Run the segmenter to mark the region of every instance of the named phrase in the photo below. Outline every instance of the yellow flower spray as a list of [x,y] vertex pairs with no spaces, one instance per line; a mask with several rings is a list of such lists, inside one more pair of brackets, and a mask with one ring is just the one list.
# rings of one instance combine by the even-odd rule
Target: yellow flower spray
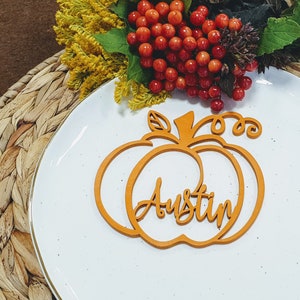
[[57,0],[60,8],[56,15],[56,20],[57,24],[54,28],[57,36],[57,40],[59,44],[65,45],[65,51],[61,58],[62,63],[68,66],[70,72],[69,87],[80,91],[80,98],[83,99],[105,82],[114,78],[119,78],[119,82],[116,83],[116,88],[114,93],[116,102],[120,103],[124,97],[129,98],[128,105],[133,111],[144,107],[164,102],[168,95],[165,91],[157,95],[152,94],[144,85],[127,79],[127,70],[128,62],[125,55],[118,53],[108,53],[103,48],[96,40],[94,34],[104,33],[113,28],[123,28],[125,25],[122,19],[121,19],[108,8],[117,2],[117,0]]

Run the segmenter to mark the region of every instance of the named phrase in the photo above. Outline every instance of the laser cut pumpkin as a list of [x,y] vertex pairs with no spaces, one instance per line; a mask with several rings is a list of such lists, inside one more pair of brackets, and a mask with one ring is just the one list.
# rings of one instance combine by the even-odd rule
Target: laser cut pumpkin
[[[131,237],[141,237],[150,244],[159,248],[167,248],[182,243],[198,248],[216,244],[223,244],[233,242],[245,233],[254,222],[261,208],[264,195],[264,181],[261,169],[254,157],[245,149],[238,145],[227,143],[222,136],[226,128],[226,119],[235,119],[232,131],[233,135],[238,136],[246,133],[247,137],[253,139],[259,137],[262,131],[261,124],[253,118],[244,118],[240,114],[232,112],[209,116],[199,121],[194,125],[194,112],[189,112],[174,120],[178,136],[171,132],[172,127],[168,119],[158,112],[150,110],[148,114],[148,125],[150,132],[146,134],[139,140],[129,142],[115,149],[104,159],[99,168],[95,180],[95,197],[98,208],[103,217],[113,228],[121,233]],[[164,180],[158,176],[152,194],[146,199],[142,199],[134,206],[132,198],[136,183],[140,175],[148,164],[158,156],[170,152],[177,152],[191,157],[197,164],[199,171],[198,183],[194,189],[186,189],[175,200],[169,199],[162,201],[160,194]],[[121,201],[125,201],[127,216],[133,228],[128,228],[112,218],[105,208],[101,193],[104,175],[111,166],[112,161],[129,149],[142,146],[150,149],[148,152],[140,159],[129,173],[127,180],[124,197]],[[238,182],[238,194],[235,206],[228,198],[213,209],[214,192],[208,192],[205,183],[205,173],[202,162],[201,155],[209,151],[224,156],[234,168]],[[172,238],[162,241],[150,235],[140,226],[140,222],[145,218],[150,210],[155,210],[157,218],[161,219],[169,215],[173,215],[179,227],[189,224],[195,218],[200,224],[205,220],[211,223],[216,223],[218,230],[216,234],[204,240],[196,240],[185,234],[180,234]],[[233,153],[238,154],[247,162],[255,175],[257,191],[254,208],[244,225],[235,232],[229,233],[239,217],[244,201],[245,181],[242,169],[238,160]],[[210,124],[210,133],[199,134],[200,129]],[[152,143],[156,139],[166,140],[166,143],[156,146]],[[207,208],[203,211],[202,201],[207,201]]]

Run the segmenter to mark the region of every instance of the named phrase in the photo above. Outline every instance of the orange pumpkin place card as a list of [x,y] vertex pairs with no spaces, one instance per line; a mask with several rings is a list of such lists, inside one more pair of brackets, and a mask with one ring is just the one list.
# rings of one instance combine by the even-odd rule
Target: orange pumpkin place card
[[[238,144],[238,138],[245,138],[251,140],[259,138],[262,132],[262,127],[259,121],[253,118],[245,117],[235,112],[228,112],[218,115],[210,115],[199,120],[195,120],[193,110],[171,120],[158,111],[150,110],[147,117],[149,131],[144,134],[139,140],[129,141],[113,149],[105,158],[99,167],[96,175],[94,189],[97,206],[102,216],[109,225],[122,234],[132,237],[140,237],[151,245],[158,248],[169,248],[181,243],[198,248],[204,247],[214,244],[221,244],[230,243],[241,237],[249,229],[256,219],[263,204],[264,192],[264,176],[254,154]],[[127,153],[136,158],[135,163],[130,166],[127,174],[124,178],[125,184],[119,201],[123,203],[124,209],[124,218],[130,221],[131,226],[127,226],[114,218],[106,208],[106,204],[114,195],[115,186],[108,184],[105,178],[112,168],[118,168],[118,163],[113,163],[119,159],[128,159]],[[235,137],[236,143],[226,141],[223,135],[225,131]],[[160,160],[170,160],[169,168],[161,168]],[[213,180],[209,179],[212,173],[223,173],[220,178]],[[232,192],[228,194],[228,189],[221,189],[224,184],[232,185]],[[216,166],[208,162],[219,160],[220,171]],[[154,222],[160,228],[159,232],[152,230]],[[251,194],[247,190],[250,181],[253,186]],[[144,149],[142,154],[136,154],[137,147]],[[226,176],[227,170],[231,176]],[[242,216],[242,221],[238,219]]]

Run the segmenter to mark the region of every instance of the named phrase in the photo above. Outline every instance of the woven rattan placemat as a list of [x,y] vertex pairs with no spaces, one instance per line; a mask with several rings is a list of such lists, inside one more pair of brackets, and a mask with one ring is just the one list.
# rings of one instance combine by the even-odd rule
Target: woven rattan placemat
[[[6,92],[0,99],[0,253],[1,257],[0,266],[0,299],[41,299],[45,300],[53,298],[44,278],[35,254],[30,235],[28,216],[28,204],[33,176],[40,156],[58,127],[78,103],[78,93],[67,88],[68,69],[60,63],[60,52],[43,62],[30,71]],[[300,77],[300,63],[296,63],[287,69],[296,75]]]
[[31,240],[28,217],[28,207],[29,195],[33,177],[38,160],[49,141],[58,127],[78,103],[77,93],[68,89],[66,83],[68,72],[67,68],[61,64],[59,59],[61,52],[43,62],[30,71],[6,92],[0,99],[0,253],[1,257],[0,264],[0,299],[37,299],[41,300],[52,299],[52,294],[47,286],[37,260]]

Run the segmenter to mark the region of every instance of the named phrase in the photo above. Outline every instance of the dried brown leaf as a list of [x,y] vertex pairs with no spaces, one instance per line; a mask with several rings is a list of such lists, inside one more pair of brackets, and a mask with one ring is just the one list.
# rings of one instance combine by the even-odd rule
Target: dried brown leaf
[[13,133],[15,129],[14,130],[14,126],[10,123],[8,123],[6,127],[2,133],[2,136],[0,136],[0,151],[3,152],[4,152],[7,147],[7,144],[10,137]]
[[12,284],[16,290],[20,292],[24,297],[26,297],[28,293],[28,288],[26,283],[25,282],[28,278],[27,274],[26,274],[24,278],[24,272],[26,273],[26,271],[24,269],[24,265],[21,260],[19,256],[17,254],[15,255],[14,249],[11,243],[8,243],[6,247],[3,250],[2,254],[1,254],[3,266],[4,266],[4,270],[8,279]]
[[20,205],[14,202],[13,203],[13,209],[14,219],[15,229],[16,229],[23,232],[30,232],[29,222],[28,219],[28,215],[26,211],[24,211],[23,206]]
[[13,187],[16,177],[16,173],[14,172],[9,176],[8,176],[1,181],[0,182],[0,214],[3,213],[9,204],[11,200],[11,196]]
[[12,147],[20,136],[23,134],[33,126],[33,123],[24,123],[26,124],[22,124],[11,136],[9,142],[8,140],[7,148]]
[[31,80],[23,91],[23,95],[24,94],[39,90],[45,85],[49,83],[62,76],[62,73],[60,72],[50,72],[52,73],[47,73],[43,75],[42,76],[39,72],[38,76],[35,77]]
[[43,277],[42,271],[41,270],[35,253],[30,234],[21,232],[16,230],[17,231],[14,231],[11,237],[11,240],[14,246],[16,252],[18,252],[22,258],[27,269],[28,269],[30,273],[39,277]]
[[14,170],[16,165],[16,159],[20,150],[20,148],[16,146],[12,147],[10,147],[10,148],[6,150],[0,158],[0,167],[1,165],[0,172],[0,180],[2,180],[6,177],[10,175]]
[[3,213],[0,218],[0,251],[2,250],[7,243],[9,239],[11,236],[13,228],[13,213],[12,204],[10,204]]
[[6,300],[6,298],[3,293],[1,289],[0,290],[0,300]]
[[29,287],[29,299],[32,300],[39,300],[41,299],[46,300],[50,300],[52,299],[52,295],[49,289],[46,285],[39,281],[40,280],[34,279],[36,280],[33,280]]

